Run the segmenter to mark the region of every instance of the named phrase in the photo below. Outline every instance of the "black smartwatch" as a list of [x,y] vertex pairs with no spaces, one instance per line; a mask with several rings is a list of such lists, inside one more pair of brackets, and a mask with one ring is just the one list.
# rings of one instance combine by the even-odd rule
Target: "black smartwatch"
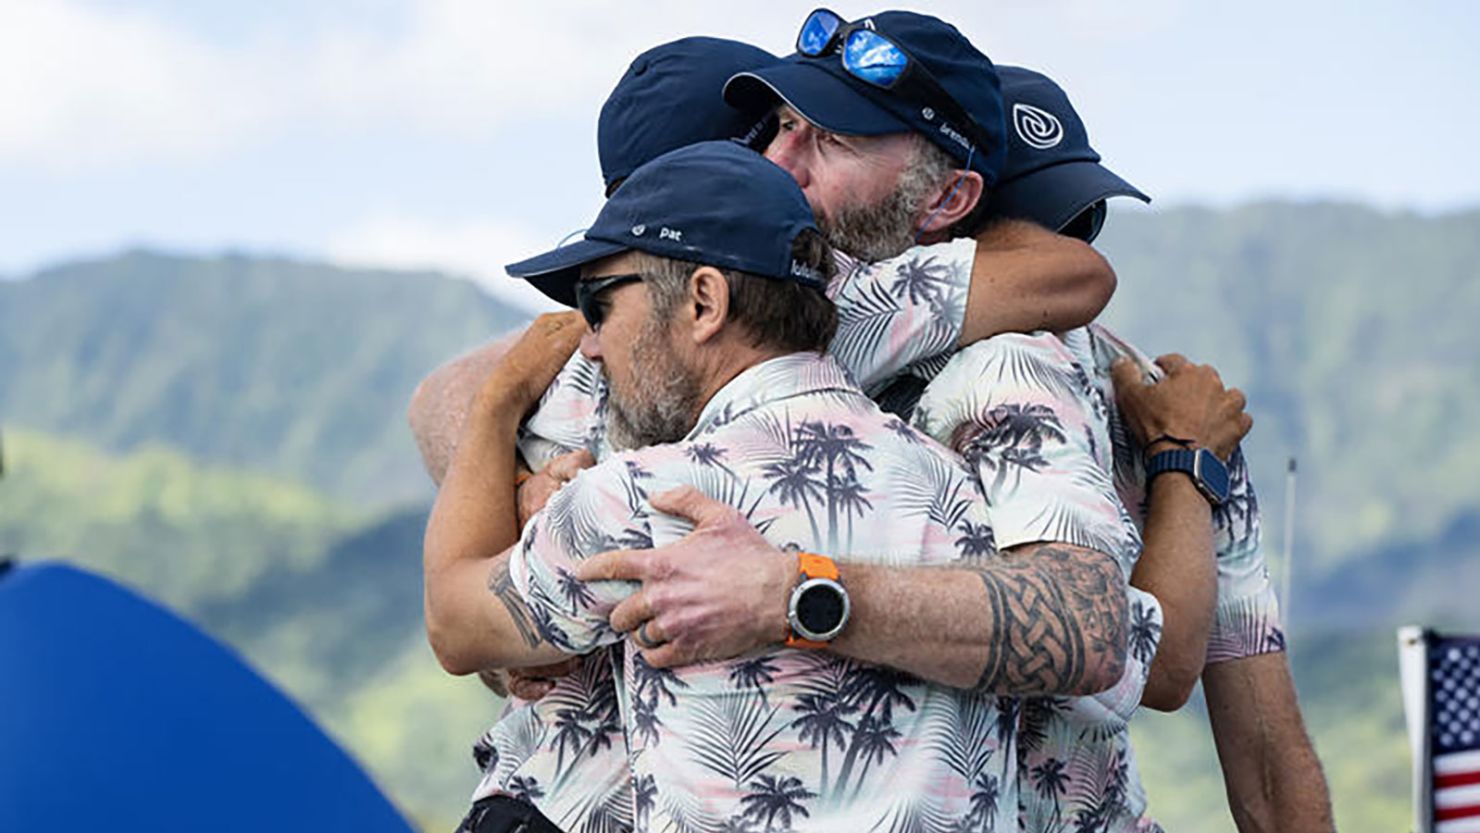
[[1150,457],[1146,464],[1147,485],[1158,475],[1169,472],[1182,472],[1189,475],[1198,491],[1215,507],[1227,500],[1230,488],[1230,481],[1227,466],[1206,448],[1174,449],[1161,452]]

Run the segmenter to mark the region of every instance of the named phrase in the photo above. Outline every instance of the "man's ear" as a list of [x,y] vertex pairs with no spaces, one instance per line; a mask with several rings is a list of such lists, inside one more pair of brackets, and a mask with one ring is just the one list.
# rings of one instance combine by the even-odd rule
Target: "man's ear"
[[934,198],[925,208],[924,223],[919,231],[922,238],[929,238],[946,230],[967,216],[985,196],[984,181],[980,173],[970,170],[955,170],[937,191]]
[[689,279],[689,310],[691,314],[690,333],[693,343],[698,344],[706,343],[722,330],[728,318],[730,297],[728,282],[719,270],[711,266],[700,266],[694,270]]

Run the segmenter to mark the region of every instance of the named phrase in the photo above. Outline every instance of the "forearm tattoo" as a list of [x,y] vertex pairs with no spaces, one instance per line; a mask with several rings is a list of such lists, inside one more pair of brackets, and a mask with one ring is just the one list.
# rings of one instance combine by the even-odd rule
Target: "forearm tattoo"
[[539,647],[544,641],[530,609],[523,600],[510,575],[507,559],[499,559],[491,571],[488,586],[490,591],[501,601],[525,644],[530,648]]
[[1066,544],[1037,544],[1005,554],[990,567],[982,566],[976,570],[985,587],[988,609],[997,632],[990,641],[985,665],[976,687],[978,691],[1027,695],[1082,694],[1087,681],[1118,680],[1123,673],[1127,625],[1124,581],[1112,558],[1100,552]]

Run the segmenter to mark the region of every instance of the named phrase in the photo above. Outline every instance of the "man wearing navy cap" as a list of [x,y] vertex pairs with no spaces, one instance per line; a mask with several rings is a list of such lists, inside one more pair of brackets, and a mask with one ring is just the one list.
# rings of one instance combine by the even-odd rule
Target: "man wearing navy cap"
[[[799,52],[783,64],[737,75],[725,88],[730,102],[753,109],[779,102],[778,132],[766,155],[793,175],[834,243],[872,247],[872,258],[910,250],[899,268],[882,277],[865,273],[839,281],[840,333],[830,349],[846,368],[886,368],[860,385],[875,394],[901,374],[930,380],[964,339],[899,339],[871,323],[913,307],[947,326],[978,296],[975,280],[965,301],[957,236],[980,222],[983,190],[997,180],[1006,147],[993,65],[950,25],[925,15],[890,11],[848,24],[819,11],[808,17],[798,41]],[[1102,409],[1090,388],[1063,382],[1085,376],[1073,355],[1052,336],[1036,336],[1016,366],[1043,372],[1014,373],[982,386],[958,421],[915,420],[962,451],[990,489],[1041,493],[1036,506],[994,499],[992,525],[960,531],[983,552],[1004,552],[1036,570],[1111,566],[1120,589],[1140,547],[1139,534],[1125,514],[1099,452],[1109,447]],[[943,584],[937,571],[903,570],[885,574],[847,569],[843,575],[856,623],[828,644],[833,651],[981,692],[1095,692],[1126,676],[1138,687],[1144,671],[1103,666],[1104,651],[1124,645],[1079,643],[1054,617],[1040,615],[1038,594],[1022,587],[1004,591],[993,577],[981,576],[994,621],[981,630],[982,592],[969,583]],[[767,644],[770,624],[783,616],[786,599],[769,588],[796,573],[795,559],[769,545],[744,523],[726,523],[674,548],[610,555],[582,565],[584,577],[642,579],[647,590],[613,612],[611,625],[625,631],[649,622],[648,634],[661,645],[644,653],[649,662],[664,666],[738,654]],[[996,442],[1012,424],[1028,429],[1026,450]],[[663,505],[688,516],[713,507],[697,495],[683,505]],[[1159,627],[1159,609],[1149,596],[1143,604],[1148,627]],[[938,671],[945,666],[976,668],[972,681]],[[1038,631],[1014,636],[1019,626],[1031,623]],[[1023,415],[1009,425],[1005,413]]]
[[[964,215],[958,209],[965,205],[959,201],[952,203],[956,194],[962,190],[959,182],[956,186],[952,186],[951,192],[944,197],[945,202],[953,204],[956,208],[946,207],[950,210],[939,211],[925,220],[925,226],[930,226],[933,238],[944,235],[940,230],[948,220],[959,223]],[[845,233],[851,228],[859,228],[857,214],[850,215],[847,211],[840,211],[835,219],[842,222],[834,222],[829,230],[833,232],[836,238],[839,225]],[[973,132],[964,127],[952,127],[948,121],[942,125],[941,135],[945,137],[947,141],[955,142],[959,136],[964,136],[966,132]],[[908,228],[908,234],[902,237],[896,233],[896,242],[887,244],[896,247],[900,245],[908,246],[913,241],[911,237],[920,237],[924,236],[919,229]],[[792,172],[797,175],[798,181],[810,186],[814,184],[809,176],[813,171],[793,164]],[[967,147],[963,160],[967,169],[973,168],[977,163],[974,157],[974,151]],[[789,125],[783,123],[782,128],[788,132],[783,135],[788,136],[800,131],[795,124]],[[901,202],[908,204],[909,200],[899,200],[897,190],[894,195],[895,209],[899,208]],[[823,152],[819,150],[818,159],[810,161],[825,163],[831,160],[823,158]],[[828,192],[824,190],[819,192],[821,200],[825,202],[828,198]],[[949,170],[948,166],[943,167],[937,158],[935,168]],[[885,216],[883,223],[884,228],[890,227],[889,217]],[[865,216],[864,221],[871,221],[879,225],[878,219]],[[902,148],[907,151],[916,150],[907,145]],[[867,233],[862,235],[865,239],[875,236]],[[861,227],[868,233],[868,226],[866,222]],[[942,105],[942,111],[949,110],[949,105]],[[971,213],[971,208],[966,208],[966,214]],[[941,180],[944,174],[934,177]],[[940,220],[931,227],[932,221]],[[818,202],[820,198],[814,198],[814,202]],[[896,143],[895,150],[901,147]],[[976,293],[973,289],[973,301]],[[959,118],[956,124],[961,124]],[[970,192],[971,187],[965,189]],[[980,256],[977,263],[980,265]]]
[[[529,520],[512,551],[487,557],[516,539],[513,448],[520,415],[558,370],[562,355],[540,322],[504,359],[532,370],[522,379],[498,373],[485,384],[434,508],[426,540],[429,635],[439,659],[452,672],[541,663],[627,641],[620,678],[638,828],[772,826],[783,812],[790,830],[851,832],[885,825],[909,808],[1005,830],[1016,816],[1017,781],[1011,736],[998,731],[1016,710],[1015,700],[976,690],[983,660],[977,649],[895,658],[894,669],[848,658],[837,638],[850,618],[842,582],[893,575],[901,563],[930,564],[939,595],[973,595],[982,583],[1032,610],[1034,631],[1044,643],[1068,637],[1084,647],[1068,661],[1084,667],[1019,684],[1048,693],[1075,693],[1107,686],[1119,676],[1125,598],[1113,566],[1046,548],[1031,560],[992,557],[978,537],[988,534],[988,506],[950,454],[875,406],[824,351],[837,325],[825,289],[833,267],[802,192],[784,171],[742,147],[719,141],[676,150],[638,169],[607,203],[583,240],[508,268],[578,306],[588,325],[580,346],[610,377],[614,442],[631,447],[578,474]],[[680,539],[692,527],[657,510],[658,495],[681,487],[722,497],[807,570],[810,578],[793,589],[787,623],[760,616],[749,626],[765,646],[741,659],[663,670],[648,662],[664,649],[652,621],[623,629],[616,609],[642,601],[636,582],[582,580],[583,562],[616,546],[649,547]],[[867,693],[856,731],[878,736],[875,749],[861,756],[798,715],[843,708],[854,690]],[[1016,628],[1011,617],[978,605],[959,625],[963,633]],[[1056,665],[1051,646],[1040,644],[1041,661]]]
[[[841,208],[835,208],[833,215],[820,218],[827,221],[829,233],[835,240],[852,238],[871,241],[883,247],[878,254],[886,255],[894,248],[911,243],[910,236],[922,237],[928,234],[943,234],[942,229],[952,221],[959,222],[972,213],[973,207],[958,201],[952,202],[957,191],[978,191],[992,173],[989,169],[985,175],[974,169],[978,163],[973,145],[962,145],[956,140],[971,131],[942,124],[938,136],[928,136],[932,147],[924,146],[914,135],[926,135],[916,127],[916,134],[900,134],[902,124],[908,129],[908,119],[922,120],[929,117],[928,108],[920,110],[918,115],[897,109],[883,114],[873,113],[874,123],[865,120],[843,121],[849,115],[847,107],[839,107],[836,102],[847,99],[847,94],[838,92],[841,85],[879,110],[876,94],[868,87],[858,87],[855,72],[860,66],[849,67],[844,60],[842,74],[831,64],[823,65],[794,56],[787,68],[780,71],[762,70],[731,82],[731,90],[742,90],[736,97],[744,98],[744,83],[764,83],[769,91],[785,102],[781,115],[781,135],[770,151],[771,157],[790,169],[809,194],[812,203],[825,213],[831,199],[857,191],[852,188],[838,189],[838,181],[848,182],[848,175],[871,172],[863,166],[855,165],[858,157],[869,156],[898,164],[903,158],[907,167],[909,154],[912,150],[916,158],[933,156],[936,150],[957,154],[957,160],[965,165],[956,175],[957,184],[945,198],[943,209],[925,218],[923,225],[905,226],[905,235],[895,234],[892,238],[879,231],[890,227],[888,214],[884,213],[884,222]],[[1098,779],[1098,793],[1093,796],[1093,803],[1087,800],[1082,812],[1103,814],[1102,824],[1133,822],[1139,811],[1135,802],[1140,799],[1140,808],[1144,808],[1144,800],[1134,795],[1127,802],[1125,778],[1122,774],[1120,786],[1111,788],[1121,794],[1107,802],[1106,784],[1115,784],[1115,778]],[[927,37],[917,37],[909,25],[895,26],[890,23],[896,19],[912,25],[919,16],[885,14],[872,17],[873,27],[840,27],[827,37],[844,41],[843,53],[849,39],[866,32],[881,32],[902,42],[913,41],[917,51],[924,52],[934,48]],[[1017,488],[1014,502],[1022,507],[1018,514],[1025,519],[1028,515],[1044,516],[1044,504],[1048,500],[1050,510],[1073,504],[1073,494],[1061,489],[1067,479],[1060,474],[1053,485],[1061,488],[1050,488],[1047,481],[1039,488]],[[1087,367],[1085,351],[1069,349],[1077,346],[1071,341],[1055,347],[1050,339],[1047,354],[1032,355],[1032,349],[1022,354],[1023,360],[1051,366],[1062,365],[1069,359],[1067,366]],[[969,406],[964,413],[958,409],[953,420],[934,423],[942,431],[936,435],[946,440],[960,423],[985,427],[992,405],[1001,404],[989,400],[965,403],[980,410],[974,413]],[[1155,647],[1154,630],[1160,628],[1151,611],[1155,601],[1148,598],[1141,624],[1151,636],[1144,642],[1148,647],[1142,659],[1149,661]],[[1106,708],[1106,720],[1112,724],[1118,721],[1123,733],[1123,720],[1119,720],[1115,711],[1133,706],[1141,697],[1138,689]],[[1024,522],[1016,524],[1015,537],[1006,542],[1040,540],[1045,533],[1041,525]],[[1121,188],[1134,192],[1126,183],[1110,181],[1113,175],[1099,178],[1099,185],[1109,189],[1095,195],[1097,200]],[[1203,440],[1213,449],[1235,441],[1243,431],[1225,431],[1220,437],[1233,437],[1223,442],[1211,442],[1211,433]],[[1013,113],[1020,121],[1014,128],[1022,131],[1032,126],[1021,121],[1033,114],[1026,108],[1016,108]],[[838,136],[835,131],[852,130],[855,134],[870,131],[880,135],[865,136],[863,141],[852,135]],[[821,115],[809,111],[805,123],[793,107],[806,111],[809,107],[821,110]],[[1040,145],[1048,144],[1053,136],[1029,134]],[[1197,430],[1179,430],[1179,436],[1198,438]],[[998,500],[999,515],[1008,514],[1007,501]],[[971,51],[959,50],[963,64],[972,60]],[[1235,391],[1227,396],[1240,403],[1232,409],[1236,413],[1242,405]],[[1071,166],[1079,160],[1061,159],[1059,163]],[[828,60],[838,60],[837,55],[829,52],[822,56]],[[851,184],[872,184],[855,176]],[[953,77],[949,68],[937,74],[948,78]],[[1052,761],[1041,764],[1044,773],[1051,769]],[[1059,801],[1052,802],[1055,816],[1060,812]],[[1207,503],[1201,502],[1201,513],[1207,517]],[[981,378],[981,373],[963,375],[971,379]],[[1165,548],[1173,548],[1176,540],[1167,540]],[[1128,573],[1132,562],[1122,559]],[[853,229],[863,229],[865,234],[852,234]],[[1221,394],[1221,386],[1213,375],[1213,381]],[[1109,449],[1107,441],[1099,444],[1101,449]],[[937,83],[936,95],[945,86]],[[1192,500],[1203,501],[1194,492]],[[876,173],[882,166],[875,165],[872,172]],[[1050,173],[1064,173],[1062,167]],[[832,175],[832,180],[825,179],[823,174]],[[979,183],[972,174],[983,177]],[[961,385],[959,377],[951,384]],[[1039,216],[1029,212],[1021,216]],[[888,208],[888,194],[883,205]],[[863,35],[865,41],[871,36]]]
[[[953,187],[952,157],[943,150],[921,158],[912,139],[888,141],[896,155],[884,154],[880,166],[863,162],[864,181],[841,181],[838,188],[817,187],[833,171],[815,167],[810,171],[778,159],[800,181],[834,247],[858,258],[841,266],[855,288],[839,304],[894,291],[883,279],[908,272],[933,292],[928,309],[903,301],[873,314],[891,317],[894,343],[924,345],[880,366],[888,376],[954,348],[1001,332],[1069,328],[1087,323],[1102,309],[1113,291],[1114,278],[1103,258],[1088,247],[1023,222],[1000,222],[973,239],[961,236],[977,232],[985,211],[978,207],[982,174],[974,172],[960,188]],[[701,140],[737,137],[763,142],[778,128],[766,105],[729,108],[717,93],[728,78],[775,64],[779,60],[758,48],[732,41],[694,37],[657,46],[634,59],[603,107],[598,124],[598,152],[608,195],[632,169],[662,153]],[[441,367],[420,384],[407,416],[430,475],[439,482],[455,445],[471,397],[508,342],[482,347]],[[548,420],[524,434],[525,451],[546,440],[531,463],[542,464],[555,444],[578,449],[586,444]],[[946,219],[961,233],[951,246],[901,255],[917,241],[941,242]],[[917,230],[920,209],[949,194],[927,230]],[[974,157],[973,171],[986,170],[1000,152],[985,150]],[[848,365],[874,362],[873,357],[845,356]],[[859,380],[871,393],[884,378]],[[771,143],[776,150],[794,143],[788,136]]]
[[[1116,484],[1126,507],[1145,525],[1141,512],[1182,520],[1181,546],[1152,547],[1151,536],[1130,580],[1133,586],[1155,594],[1163,606],[1165,626],[1141,703],[1162,710],[1180,709],[1201,675],[1233,813],[1241,830],[1331,830],[1330,806],[1323,775],[1303,723],[1286,660],[1277,604],[1260,547],[1258,508],[1241,450],[1203,441],[1228,467],[1228,498],[1210,509],[1196,490],[1200,473],[1170,467],[1181,476],[1147,478],[1147,467],[1185,451],[1165,438],[1147,447],[1146,439],[1177,432],[1149,426],[1142,411],[1158,389],[1146,381],[1215,372],[1190,366],[1179,356],[1165,356],[1154,362],[1101,325],[1092,323],[1085,332],[1069,335],[1107,399],[1118,399],[1123,407],[1109,411]],[[999,67],[1010,126],[1010,145],[1003,183],[994,194],[993,213],[1027,219],[1091,243],[1102,229],[1109,197],[1126,196],[1150,202],[1145,194],[1101,164],[1079,116],[1060,87],[1045,75],[1019,67]],[[1130,764],[1123,788],[1126,826],[1147,808],[1129,745],[1114,738],[1087,741],[1072,715],[1040,701],[1025,702],[1025,720],[1041,730],[1042,740],[1019,764],[1027,773],[1053,759],[1112,760]],[[1066,816],[1100,812],[1104,804],[1103,785],[1082,775],[1066,779],[1059,811]],[[1027,830],[1046,829],[1052,819],[1030,813],[1023,819]],[[1122,829],[1111,818],[1100,818],[1104,830]]]
[[[727,63],[736,71],[775,60],[754,47],[706,38],[688,38],[649,51],[635,60],[602,111],[599,129],[602,166],[609,194],[648,150],[684,144],[703,133],[706,123],[696,115],[714,112],[718,97],[695,98],[706,82],[714,89],[733,72],[723,72]],[[590,804],[589,790],[551,789],[552,775],[564,783],[600,783],[599,753],[613,745],[612,729],[619,728],[596,719],[598,743],[587,743],[585,752],[562,757],[542,745],[535,754],[507,754],[540,718],[536,710],[514,710],[480,742],[479,761],[489,772],[474,798],[484,798],[497,791],[530,797],[564,824],[570,822],[568,794],[575,793],[582,804]],[[864,382],[874,377],[862,369],[874,361],[884,373],[908,365],[908,351],[876,355],[875,342],[950,346],[971,327],[971,317],[983,308],[974,289],[969,306],[964,301],[966,278],[972,277],[973,247],[956,246],[956,257],[966,261],[951,277],[960,296],[953,302],[931,299],[943,307],[968,306],[966,322],[942,323],[935,307],[874,311],[868,323],[871,339],[849,339],[843,348],[853,345],[850,366]],[[1054,262],[1012,236],[1007,246],[995,251],[984,246],[975,248],[976,272],[987,266],[1003,302],[986,309],[989,325],[1026,328],[1042,322],[1043,309],[1076,294],[1035,275],[1027,288],[1045,288],[1043,300],[1017,289],[1028,276],[1013,261],[1026,261],[1051,272]],[[439,388],[424,382],[412,407],[413,425],[442,427],[423,448],[434,476],[444,463],[462,415],[456,404],[445,408],[446,400],[468,401],[473,381],[483,377],[497,352],[486,349],[451,366],[433,377],[453,382],[439,387],[444,408],[431,408],[433,419],[418,419],[428,393]],[[537,469],[557,451],[584,445],[583,437],[571,428],[585,422],[554,403],[542,408],[523,435],[519,449]],[[896,271],[889,263],[858,271],[838,300],[847,306],[876,296],[882,280]],[[558,700],[564,692],[590,700],[590,692],[599,687],[600,663],[575,678],[560,678],[550,700]],[[574,359],[559,390],[577,390],[593,382],[590,366]],[[713,118],[725,135],[749,132],[748,120],[721,106],[721,118]],[[570,476],[570,466],[563,462],[545,469],[539,477],[552,483]],[[1049,319],[1062,320],[1066,313],[1051,313]],[[429,432],[418,430],[418,440],[426,440]],[[577,762],[582,765],[580,776],[572,773]],[[542,723],[554,724],[553,712]]]

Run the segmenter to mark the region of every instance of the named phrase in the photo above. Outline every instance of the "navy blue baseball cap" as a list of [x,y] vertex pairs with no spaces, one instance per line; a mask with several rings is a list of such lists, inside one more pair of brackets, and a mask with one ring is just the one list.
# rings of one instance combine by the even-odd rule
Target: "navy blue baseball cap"
[[1061,87],[1045,75],[1022,67],[1002,66],[998,70],[1010,125],[1007,160],[1001,183],[990,196],[988,206],[989,216],[1026,218],[1055,231],[1061,230],[1082,212],[1113,196],[1129,196],[1149,203],[1151,198],[1101,164],[1101,156],[1090,146],[1086,128]]
[[793,241],[805,230],[817,231],[814,216],[804,195],[790,174],[750,149],[729,141],[710,141],[687,146],[661,156],[634,171],[607,201],[581,240],[506,267],[510,276],[526,279],[547,296],[566,306],[575,306],[575,286],[584,265],[618,253],[633,250],[823,288],[823,276],[816,270],[792,260]]
[[952,25],[929,15],[903,11],[887,11],[862,19],[861,24],[894,41],[914,61],[920,62],[973,122],[982,139],[971,151],[950,133],[962,134],[960,126],[951,127],[928,101],[908,100],[896,94],[853,77],[844,69],[837,51],[810,58],[795,52],[770,67],[741,72],[727,82],[723,93],[728,103],[750,115],[771,109],[779,100],[822,128],[839,134],[869,136],[905,132],[919,132],[956,159],[980,173],[990,188],[999,180],[1006,154],[1005,123],[997,73],[991,61]]
[[725,105],[721,93],[726,81],[735,74],[777,63],[780,59],[765,50],[741,42],[708,37],[687,37],[649,49],[634,59],[604,103],[598,120],[597,143],[603,178],[608,190],[643,164],[671,150],[702,141],[746,137],[762,121]]

